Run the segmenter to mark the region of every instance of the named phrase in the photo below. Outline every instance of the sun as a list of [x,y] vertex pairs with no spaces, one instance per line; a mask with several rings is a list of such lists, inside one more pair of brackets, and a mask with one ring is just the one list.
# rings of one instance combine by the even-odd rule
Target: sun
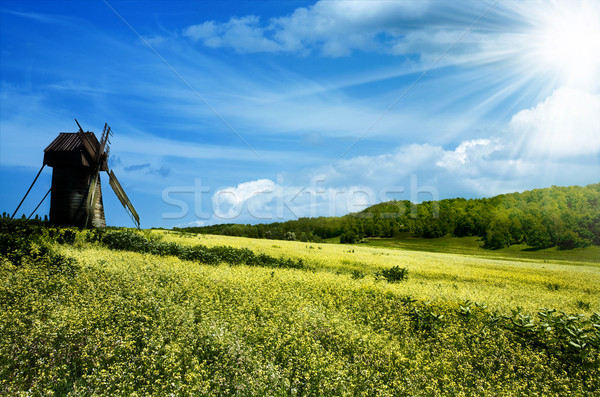
[[565,2],[551,2],[539,10],[531,37],[532,52],[530,56],[540,69],[553,74],[557,81],[563,85],[580,88],[595,89],[600,83],[600,2],[582,1],[567,1]]

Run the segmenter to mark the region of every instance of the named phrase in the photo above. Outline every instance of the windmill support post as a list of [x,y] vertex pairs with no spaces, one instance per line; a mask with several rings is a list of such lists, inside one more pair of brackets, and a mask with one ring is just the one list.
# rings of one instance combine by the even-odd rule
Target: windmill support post
[[36,207],[33,211],[29,216],[27,219],[29,220],[38,209],[45,200],[50,193],[52,189],[50,188],[48,191]]
[[11,217],[12,220],[16,214],[24,201],[28,195],[35,183],[40,175],[42,171],[45,166],[45,164],[43,164],[39,171],[34,180],[27,191],[19,204],[14,212]]

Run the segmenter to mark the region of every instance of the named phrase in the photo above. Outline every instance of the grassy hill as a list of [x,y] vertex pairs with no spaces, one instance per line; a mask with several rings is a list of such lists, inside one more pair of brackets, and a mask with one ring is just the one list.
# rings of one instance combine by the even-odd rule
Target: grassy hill
[[[516,244],[498,250],[487,250],[482,247],[482,239],[476,236],[460,237],[445,236],[438,238],[430,238],[416,237],[408,233],[400,233],[396,236],[391,238],[366,238],[363,244],[364,246],[429,252],[454,253],[464,255],[470,255],[485,258],[496,258],[518,260],[566,262],[579,262],[600,263],[600,247],[595,245],[583,248],[577,248],[569,250],[563,250],[553,247],[542,249],[533,249],[525,244]],[[335,243],[339,242],[332,238],[329,242]]]
[[366,238],[392,238],[397,241],[418,237],[433,239],[448,237],[479,237],[483,248],[495,250],[513,246],[542,250],[555,246],[562,250],[569,250],[591,246],[600,246],[600,183],[586,186],[556,187],[502,195],[490,198],[466,200],[461,198],[414,204],[407,201],[393,201],[377,204],[360,212],[340,217],[305,218],[281,223],[250,225],[227,224],[183,229],[188,232],[311,242],[334,241],[344,243],[362,242]]
[[[528,261],[348,245],[307,243],[155,231],[79,231],[2,223],[0,229],[0,389],[5,395],[267,395],[277,396],[364,395],[390,396],[401,395],[599,395],[600,369],[600,315],[600,264],[582,262]],[[409,277],[400,279],[390,277],[390,269],[405,269]]]

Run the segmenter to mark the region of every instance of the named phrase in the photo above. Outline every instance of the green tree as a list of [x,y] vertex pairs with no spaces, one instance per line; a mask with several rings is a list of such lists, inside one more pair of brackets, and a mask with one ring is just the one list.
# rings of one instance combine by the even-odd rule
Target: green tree
[[509,228],[510,228],[510,221],[507,216],[503,214],[495,218],[486,233],[486,235],[484,238],[484,248],[491,249],[499,249],[510,246],[512,238]]

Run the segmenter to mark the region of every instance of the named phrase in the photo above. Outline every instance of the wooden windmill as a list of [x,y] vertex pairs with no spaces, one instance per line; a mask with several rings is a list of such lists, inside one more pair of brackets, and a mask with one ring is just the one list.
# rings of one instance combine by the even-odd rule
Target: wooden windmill
[[[44,150],[43,164],[32,185],[32,187],[46,164],[53,168],[52,178],[50,212],[50,222],[57,225],[71,225],[79,227],[105,227],[105,220],[99,171],[106,171],[109,176],[109,183],[118,198],[138,228],[140,224],[138,215],[113,172],[109,169],[107,164],[109,153],[109,138],[112,134],[110,128],[106,123],[99,142],[94,133],[89,131],[84,132],[79,123],[75,120],[79,128],[79,132],[71,133],[59,133],[58,137]],[[13,217],[29,192],[30,188],[12,216]]]

